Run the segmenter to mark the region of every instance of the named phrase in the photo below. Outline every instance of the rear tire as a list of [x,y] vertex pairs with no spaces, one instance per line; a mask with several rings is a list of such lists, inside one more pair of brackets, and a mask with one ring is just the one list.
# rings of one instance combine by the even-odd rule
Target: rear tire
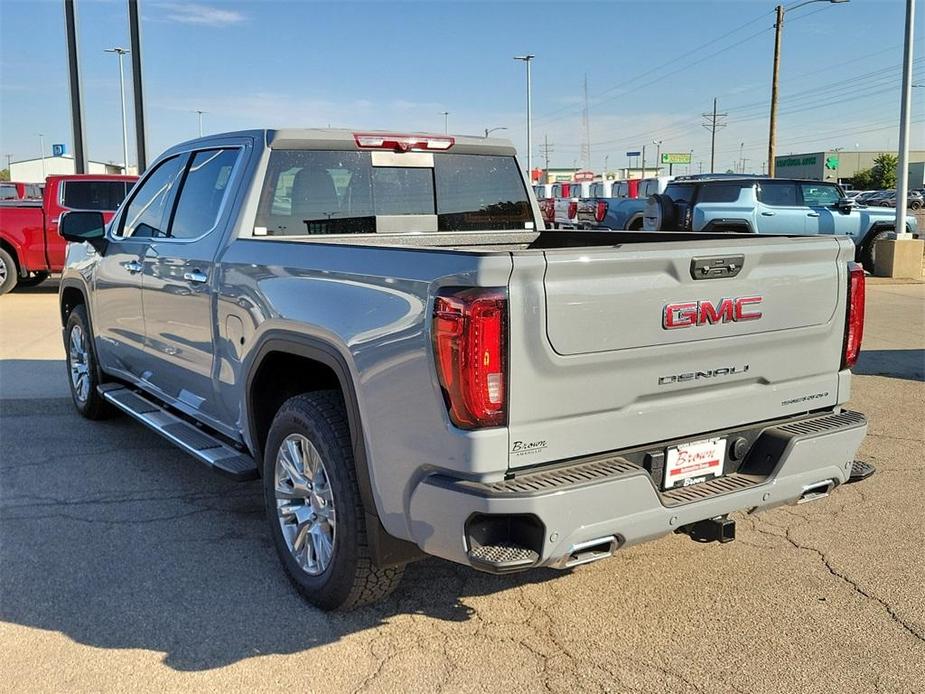
[[886,229],[872,233],[863,243],[857,257],[865,269],[872,274],[874,272],[876,252],[875,248],[878,241],[890,238],[894,233],[892,229]]
[[8,293],[17,285],[18,279],[18,268],[12,256],[4,249],[0,247],[0,295]]
[[373,563],[366,534],[365,515],[357,483],[350,433],[342,397],[336,391],[319,391],[292,397],[284,403],[273,420],[265,447],[263,477],[267,517],[273,542],[286,573],[296,589],[307,601],[324,610],[347,610],[382,599],[397,588],[405,567],[377,568]]
[[99,383],[99,370],[85,306],[81,304],[74,307],[68,317],[65,330],[65,345],[69,387],[75,407],[82,416],[91,420],[106,419],[116,412],[109,403],[103,399],[97,390]]

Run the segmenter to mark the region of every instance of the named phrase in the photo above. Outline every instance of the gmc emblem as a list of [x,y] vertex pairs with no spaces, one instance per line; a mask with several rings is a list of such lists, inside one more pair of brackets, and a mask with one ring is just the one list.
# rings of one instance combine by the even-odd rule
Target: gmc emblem
[[762,313],[757,311],[747,312],[746,307],[763,302],[763,296],[747,296],[736,298],[728,298],[722,299],[716,304],[708,300],[670,304],[666,305],[663,311],[662,327],[666,330],[721,323],[737,322],[761,319]]

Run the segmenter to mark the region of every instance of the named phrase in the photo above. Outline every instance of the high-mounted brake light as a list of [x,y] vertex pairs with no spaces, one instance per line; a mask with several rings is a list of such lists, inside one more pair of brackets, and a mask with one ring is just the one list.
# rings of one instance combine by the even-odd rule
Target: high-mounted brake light
[[595,220],[599,223],[603,221],[607,213],[608,207],[608,203],[603,200],[598,200],[596,204],[595,211]]
[[437,296],[434,304],[433,337],[438,378],[453,422],[457,427],[468,429],[505,425],[506,421],[506,356],[507,300],[504,289],[469,288],[444,292]]
[[849,273],[846,326],[842,364],[842,368],[852,368],[856,363],[860,352],[863,333],[865,306],[865,276],[863,268],[860,264],[852,262],[849,265]]
[[455,143],[455,138],[450,136],[431,136],[415,135],[363,133],[354,133],[354,138],[358,148],[367,149],[381,149],[399,152],[414,151],[445,151],[451,148]]

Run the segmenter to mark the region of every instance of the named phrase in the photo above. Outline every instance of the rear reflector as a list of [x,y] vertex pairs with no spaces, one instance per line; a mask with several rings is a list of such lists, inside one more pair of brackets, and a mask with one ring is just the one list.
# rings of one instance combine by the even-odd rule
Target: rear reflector
[[460,428],[470,429],[505,425],[506,421],[506,359],[507,301],[504,289],[471,288],[441,292],[434,301],[433,335],[437,374],[453,423]]
[[433,136],[365,133],[354,133],[354,137],[357,147],[364,149],[380,149],[400,152],[411,151],[444,151],[450,149],[455,143],[455,138],[448,136]]
[[600,200],[596,202],[595,213],[595,220],[599,223],[603,221],[606,215],[608,208],[608,204],[605,200]]
[[865,276],[863,268],[860,264],[852,262],[849,265],[849,277],[847,303],[847,313],[842,368],[852,368],[856,363],[860,352],[863,334],[865,306]]

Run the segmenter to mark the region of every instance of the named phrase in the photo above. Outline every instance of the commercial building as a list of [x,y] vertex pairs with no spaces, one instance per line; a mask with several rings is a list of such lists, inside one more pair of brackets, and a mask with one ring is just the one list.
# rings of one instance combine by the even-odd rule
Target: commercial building
[[[10,162],[10,180],[27,183],[42,183],[47,175],[75,173],[75,163],[72,155],[44,157],[44,166],[42,158]],[[94,174],[123,174],[123,165],[93,161],[88,161],[87,173]],[[129,173],[134,173],[133,167],[129,167]]]
[[[783,178],[794,178],[814,180],[837,181],[849,179],[859,172],[869,169],[874,166],[874,160],[884,152],[880,151],[865,151],[842,149],[817,152],[781,155],[775,157],[776,176]],[[910,151],[910,162],[925,162],[925,150]]]

